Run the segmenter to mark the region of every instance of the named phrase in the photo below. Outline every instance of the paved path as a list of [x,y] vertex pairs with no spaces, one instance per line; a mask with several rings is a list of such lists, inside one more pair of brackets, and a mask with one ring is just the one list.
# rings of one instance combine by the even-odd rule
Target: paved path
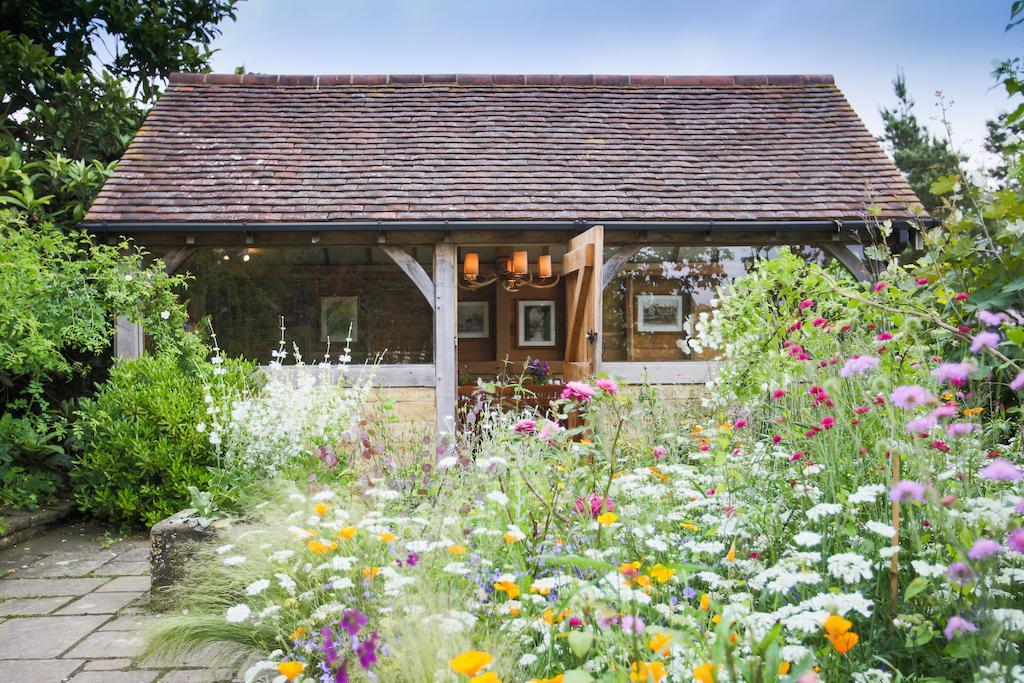
[[144,662],[138,660],[141,644],[140,627],[158,617],[146,611],[149,587],[148,538],[141,535],[111,543],[100,530],[81,523],[63,526],[0,552],[0,679],[3,683],[153,683],[207,683],[234,680],[233,671],[204,669],[201,662],[178,661]]

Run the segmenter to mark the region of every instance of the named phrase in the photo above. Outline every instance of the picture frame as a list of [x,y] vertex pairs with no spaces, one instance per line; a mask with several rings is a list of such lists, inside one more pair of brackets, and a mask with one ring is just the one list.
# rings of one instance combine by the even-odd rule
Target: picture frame
[[329,337],[332,343],[338,343],[343,345],[351,330],[351,342],[358,341],[358,296],[332,296],[321,298],[321,314],[320,318],[321,334],[320,342],[327,342]]
[[556,333],[555,300],[519,300],[518,304],[517,327],[517,339],[519,347],[552,347],[556,345]]
[[490,338],[490,304],[486,301],[459,301],[457,309],[457,336],[461,339]]
[[638,294],[636,298],[637,324],[637,331],[651,333],[666,332],[681,333],[684,328],[684,295],[668,294]]

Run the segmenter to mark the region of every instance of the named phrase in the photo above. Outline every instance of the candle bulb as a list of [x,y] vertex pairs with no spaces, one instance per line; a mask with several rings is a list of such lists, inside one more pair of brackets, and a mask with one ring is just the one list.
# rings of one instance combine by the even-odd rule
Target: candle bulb
[[540,255],[538,263],[538,273],[541,278],[549,278],[552,274],[552,263],[550,255]]
[[471,281],[476,279],[479,274],[479,255],[473,252],[469,252],[464,255],[464,275],[466,279]]
[[517,275],[525,275],[529,272],[528,261],[528,251],[517,251],[513,253],[512,266],[512,272]]

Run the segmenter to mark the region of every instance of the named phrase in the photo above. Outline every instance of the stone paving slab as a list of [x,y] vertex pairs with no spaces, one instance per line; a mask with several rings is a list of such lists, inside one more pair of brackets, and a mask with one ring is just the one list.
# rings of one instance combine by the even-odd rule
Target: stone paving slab
[[46,659],[58,657],[80,640],[99,627],[108,618],[103,616],[46,616],[9,619],[0,625],[0,659]]
[[156,679],[160,672],[152,671],[147,671],[136,670],[132,671],[88,671],[79,673],[70,678],[71,683],[150,683]]
[[66,654],[70,657],[84,659],[107,658],[130,658],[138,654],[142,650],[143,642],[142,636],[134,632],[122,631],[97,631],[90,634]]
[[30,598],[16,598],[0,602],[0,616],[35,616],[48,615],[71,601],[69,596],[62,597]]
[[149,592],[151,584],[148,574],[141,576],[119,576],[96,589],[96,592]]
[[0,579],[0,598],[25,597],[74,596],[83,595],[97,588],[108,581],[108,578],[72,578],[54,579],[32,578],[23,579],[15,578]]
[[83,660],[61,659],[53,659],[51,660],[0,660],[0,680],[7,682],[56,683],[60,683],[83,664]]
[[87,614],[107,614],[112,615],[142,597],[143,593],[139,592],[102,592],[94,591],[76,600],[60,610],[55,614],[64,615]]

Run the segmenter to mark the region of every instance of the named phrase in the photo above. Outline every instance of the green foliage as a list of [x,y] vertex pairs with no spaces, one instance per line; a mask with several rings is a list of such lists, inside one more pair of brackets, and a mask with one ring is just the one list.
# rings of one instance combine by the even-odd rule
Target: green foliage
[[1002,190],[1019,181],[1017,177],[1021,160],[1020,139],[1024,129],[1022,122],[1008,123],[1008,112],[1002,112],[994,119],[986,120],[986,137],[983,148],[989,153],[996,157],[995,165],[988,169],[987,175],[994,185],[996,190]]
[[[75,499],[80,509],[100,519],[124,526],[150,526],[188,505],[192,498],[190,487],[205,489],[211,477],[210,469],[217,464],[216,454],[207,436],[195,427],[207,417],[204,396],[213,371],[201,356],[160,353],[138,359],[118,362],[94,398],[82,400],[73,431],[82,445],[82,454],[71,470]],[[223,381],[237,387],[245,387],[255,366],[241,361],[226,361]]]
[[913,110],[914,102],[907,89],[904,74],[899,72],[893,82],[897,103],[895,108],[881,108],[880,113],[884,123],[884,133],[879,139],[888,146],[898,168],[903,172],[912,188],[921,200],[925,209],[931,214],[941,202],[930,190],[932,184],[937,178],[958,173],[964,158],[951,150],[947,141],[936,137],[920,124]]
[[[32,221],[48,219],[69,227],[79,221],[107,175],[141,124],[146,110],[158,95],[163,81],[171,72],[204,70],[213,52],[208,45],[218,34],[217,23],[235,16],[236,0],[181,0],[53,3],[46,0],[0,0],[0,89],[0,194],[6,202],[29,212]],[[5,171],[5,165],[24,168],[25,176]]]

